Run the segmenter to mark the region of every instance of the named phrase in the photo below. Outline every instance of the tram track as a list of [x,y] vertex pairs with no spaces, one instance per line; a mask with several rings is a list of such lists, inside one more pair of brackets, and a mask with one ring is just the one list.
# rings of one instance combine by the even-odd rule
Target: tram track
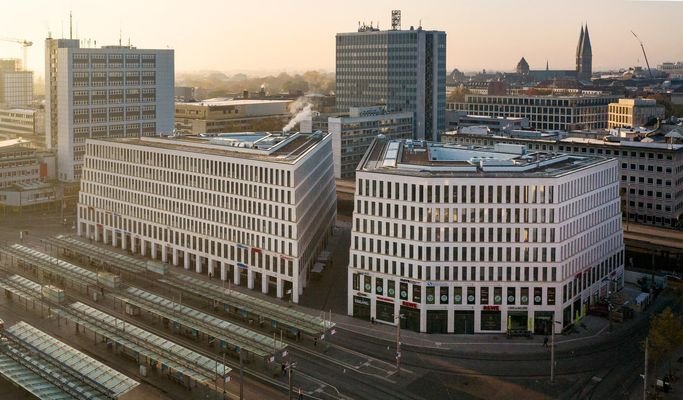
[[[308,398],[325,400],[326,399],[348,399],[353,397],[342,395],[339,389],[329,383],[329,376],[322,376],[317,372],[331,367],[359,374],[363,378],[356,381],[365,382],[370,377],[388,383],[394,384],[397,382],[388,378],[387,367],[393,365],[376,358],[336,344],[329,343],[327,344],[336,350],[348,353],[357,358],[360,365],[345,362],[298,344],[293,340],[287,338],[286,342],[290,349],[307,356],[307,362],[312,358],[316,359],[317,366],[309,370],[298,369],[295,376],[306,379],[319,386],[317,394],[307,394]],[[149,277],[147,273],[134,274],[122,268],[114,267],[124,276],[126,285],[121,287],[143,287],[158,293],[162,292],[166,294],[179,292],[178,290],[163,284],[156,278]],[[244,371],[249,371],[262,382],[275,386],[283,390],[289,387],[276,379],[247,367]],[[213,305],[214,299],[186,293],[185,295],[207,305]],[[95,266],[83,261],[79,255],[63,256],[68,259],[74,260],[87,268],[92,270]],[[144,323],[145,328],[154,327],[150,331],[162,337],[169,337],[165,331],[159,330],[148,323]],[[78,300],[96,308],[101,308],[101,304],[95,303],[79,294]],[[230,317],[230,322],[257,332],[261,331],[247,325],[242,321],[236,321]],[[191,344],[187,339],[183,338],[181,343],[191,349],[197,351],[201,349]],[[393,398],[402,398],[400,393],[390,390],[385,390],[385,394]],[[116,310],[116,314],[111,314],[127,321],[132,321],[129,317]],[[224,362],[232,368],[239,368],[239,365],[231,360],[227,360]],[[375,390],[383,385],[376,385],[371,383],[366,385],[367,390]],[[362,372],[361,368],[367,368],[381,371],[381,373]],[[226,313],[208,312],[223,319]],[[371,365],[371,362],[384,364],[384,368],[380,366]],[[178,335],[172,335],[173,340],[177,341]],[[141,319],[134,319],[133,321],[140,324]],[[412,399],[412,397],[402,397],[406,399]],[[321,387],[330,390],[320,390]]]
[[[111,315],[127,323],[144,329],[162,338],[172,341],[209,358],[215,359],[222,354],[211,351],[198,345],[193,341],[181,335],[174,334],[159,328],[153,323],[141,318],[134,318],[118,310],[115,304],[109,304],[105,302],[95,302],[87,295],[77,290],[67,289],[65,295],[65,302],[79,302]],[[310,386],[315,386],[315,391],[306,393],[306,398],[317,400],[345,400],[355,398],[341,394],[340,390],[323,377],[305,370],[297,369],[295,375],[299,381],[299,385],[306,381],[311,382]],[[243,371],[245,376],[279,390],[285,394],[288,390],[288,384],[274,378],[269,373],[258,371],[245,365]],[[35,278],[18,267],[4,268],[7,272]],[[239,362],[225,358],[224,363],[235,371],[238,371],[240,367]],[[67,308],[52,304],[54,309]],[[303,350],[304,346],[298,346],[298,350]],[[310,351],[306,354],[315,354]],[[371,388],[375,386],[365,385]]]

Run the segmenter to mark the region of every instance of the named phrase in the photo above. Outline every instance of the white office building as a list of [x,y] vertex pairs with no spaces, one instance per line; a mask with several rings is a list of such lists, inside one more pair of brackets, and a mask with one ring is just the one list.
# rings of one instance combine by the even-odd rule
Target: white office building
[[356,168],[363,157],[369,146],[377,135],[383,135],[388,139],[408,139],[412,137],[414,128],[414,112],[404,112],[388,113],[384,106],[374,106],[372,107],[351,107],[348,114],[331,116],[308,117],[300,122],[301,132],[313,132],[319,128],[330,132],[332,136],[332,146],[334,162],[334,174],[336,179],[354,179]]
[[526,118],[530,127],[535,129],[552,130],[595,129],[607,129],[608,115],[608,104],[618,101],[618,96],[596,92],[584,92],[580,94],[561,95],[466,95],[464,104],[460,103],[449,103],[446,107],[450,110],[464,111],[469,115],[475,115],[496,118]]
[[274,286],[278,298],[286,296],[296,303],[302,293],[318,255],[332,233],[336,215],[336,199],[330,135],[318,132],[313,134],[273,135],[266,133],[249,133],[155,138],[92,139],[87,141],[84,171],[78,205],[78,234],[178,266],[252,288],[259,288],[265,294]]
[[100,138],[154,136],[159,133],[172,133],[174,126],[174,50],[137,49],[129,46],[108,46],[100,48],[80,48],[78,40],[47,38],[45,44],[46,76],[45,80],[46,114],[45,118],[46,144],[49,149],[56,149],[58,157],[58,179],[65,182],[74,182],[80,179],[87,138]]
[[500,144],[493,147],[462,146],[414,141],[376,140],[369,148],[356,173],[356,188],[348,279],[348,315],[394,325],[399,318],[402,328],[431,333],[489,333],[518,331],[548,334],[553,320],[561,322],[556,331],[580,321],[589,306],[623,285],[623,240],[619,199],[619,165],[615,159],[527,151],[524,146]]

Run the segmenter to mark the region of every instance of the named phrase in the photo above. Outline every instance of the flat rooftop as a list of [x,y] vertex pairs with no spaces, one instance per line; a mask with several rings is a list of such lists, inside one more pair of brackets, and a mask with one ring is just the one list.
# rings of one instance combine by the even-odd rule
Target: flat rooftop
[[271,100],[249,99],[237,99],[237,100],[217,98],[218,99],[209,99],[196,102],[177,102],[176,105],[185,106],[208,107],[231,106],[255,105],[262,104],[289,103],[293,102],[290,100]]
[[318,131],[314,133],[298,133],[284,134],[280,132],[249,132],[191,135],[182,135],[163,137],[122,138],[112,139],[88,139],[94,141],[122,143],[138,146],[157,148],[189,153],[195,153],[234,158],[251,159],[270,162],[293,164],[309,151],[328,138],[329,133]]
[[490,176],[529,177],[533,178],[562,176],[580,169],[611,161],[607,157],[579,156],[536,151],[530,153],[525,146],[512,144],[497,144],[493,146],[468,146],[409,140],[396,140],[376,139],[371,146],[358,167],[358,171],[368,171],[410,176],[437,177],[441,176],[484,177]]
[[[607,132],[603,133],[601,138],[595,138],[580,136],[570,133],[566,136],[560,134],[567,132],[553,131],[513,131],[511,135],[499,135],[493,134],[487,135],[475,134],[464,132],[451,131],[443,134],[447,136],[470,136],[485,137],[499,139],[512,139],[532,143],[540,142],[570,144],[584,144],[598,146],[606,146],[617,149],[621,148],[628,149],[640,148],[644,149],[657,150],[683,151],[683,144],[669,143],[662,141],[636,141],[626,137],[622,137],[611,135]],[[622,133],[627,131],[622,129]],[[528,136],[523,134],[528,133]],[[603,139],[608,137],[608,140]]]

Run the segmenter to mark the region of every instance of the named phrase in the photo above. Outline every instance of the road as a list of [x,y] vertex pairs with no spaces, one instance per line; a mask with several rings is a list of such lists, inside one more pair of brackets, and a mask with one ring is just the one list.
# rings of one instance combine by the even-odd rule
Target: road
[[[402,371],[400,376],[396,374],[394,354],[395,343],[338,329],[337,334],[315,345],[309,340],[291,343],[287,361],[296,362],[292,380],[294,388],[302,387],[308,399],[513,399],[622,399],[639,391],[643,354],[640,344],[648,322],[644,321],[626,330],[619,330],[612,334],[612,340],[579,350],[557,348],[556,384],[549,384],[549,353],[532,348],[528,354],[501,354],[493,356],[473,353],[471,349],[428,349],[403,346]],[[24,238],[24,244],[43,251],[40,238],[72,231],[69,222],[64,226],[58,216],[24,216],[0,220],[0,242],[7,244],[19,241],[18,231],[26,229],[29,233]],[[326,275],[318,282],[311,282],[303,297],[323,299],[320,308],[344,313],[346,280]],[[348,244],[348,232],[341,229],[335,254],[343,254]],[[344,276],[345,260],[341,255],[335,271]],[[286,387],[287,377],[276,377],[281,394]],[[286,398],[275,393],[269,390],[268,398]],[[233,377],[232,393],[237,379]],[[197,301],[196,307],[206,306]]]

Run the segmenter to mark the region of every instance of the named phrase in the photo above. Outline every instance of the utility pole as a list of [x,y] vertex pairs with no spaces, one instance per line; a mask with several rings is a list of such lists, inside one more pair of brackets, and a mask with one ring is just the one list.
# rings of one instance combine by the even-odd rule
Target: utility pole
[[646,336],[645,343],[645,350],[644,365],[643,386],[643,400],[647,400],[647,385],[648,363],[648,347],[649,337]]
[[555,368],[554,353],[554,313],[553,316],[553,320],[551,324],[551,375],[550,379],[551,383],[554,383],[554,366]]
[[239,351],[240,371],[240,397],[239,395],[240,400],[244,400],[243,393],[243,385],[244,381],[243,376],[243,359],[242,350],[240,347]]
[[396,362],[397,376],[400,375],[400,366],[401,352],[400,329],[400,320],[406,317],[402,314],[398,314],[400,315],[395,316],[396,324]]
[[289,361],[286,364],[286,369],[288,373],[288,400],[291,400],[292,388],[292,371],[295,366],[296,368],[296,363]]
[[227,376],[226,378],[225,354],[225,352],[224,351],[222,355],[223,372],[222,376],[223,384],[223,393],[222,400],[225,400],[226,396],[226,388],[225,388]]
[[397,321],[396,328],[397,326],[396,337],[396,361],[397,375],[400,375],[400,365],[401,351],[400,347],[401,343],[400,340],[400,316]]
[[550,375],[551,373],[550,380],[551,384],[554,383],[555,362],[554,349],[555,351],[554,340],[554,336],[555,324],[561,324],[561,322],[554,319],[555,315],[553,311],[553,315],[551,323],[551,370]]

